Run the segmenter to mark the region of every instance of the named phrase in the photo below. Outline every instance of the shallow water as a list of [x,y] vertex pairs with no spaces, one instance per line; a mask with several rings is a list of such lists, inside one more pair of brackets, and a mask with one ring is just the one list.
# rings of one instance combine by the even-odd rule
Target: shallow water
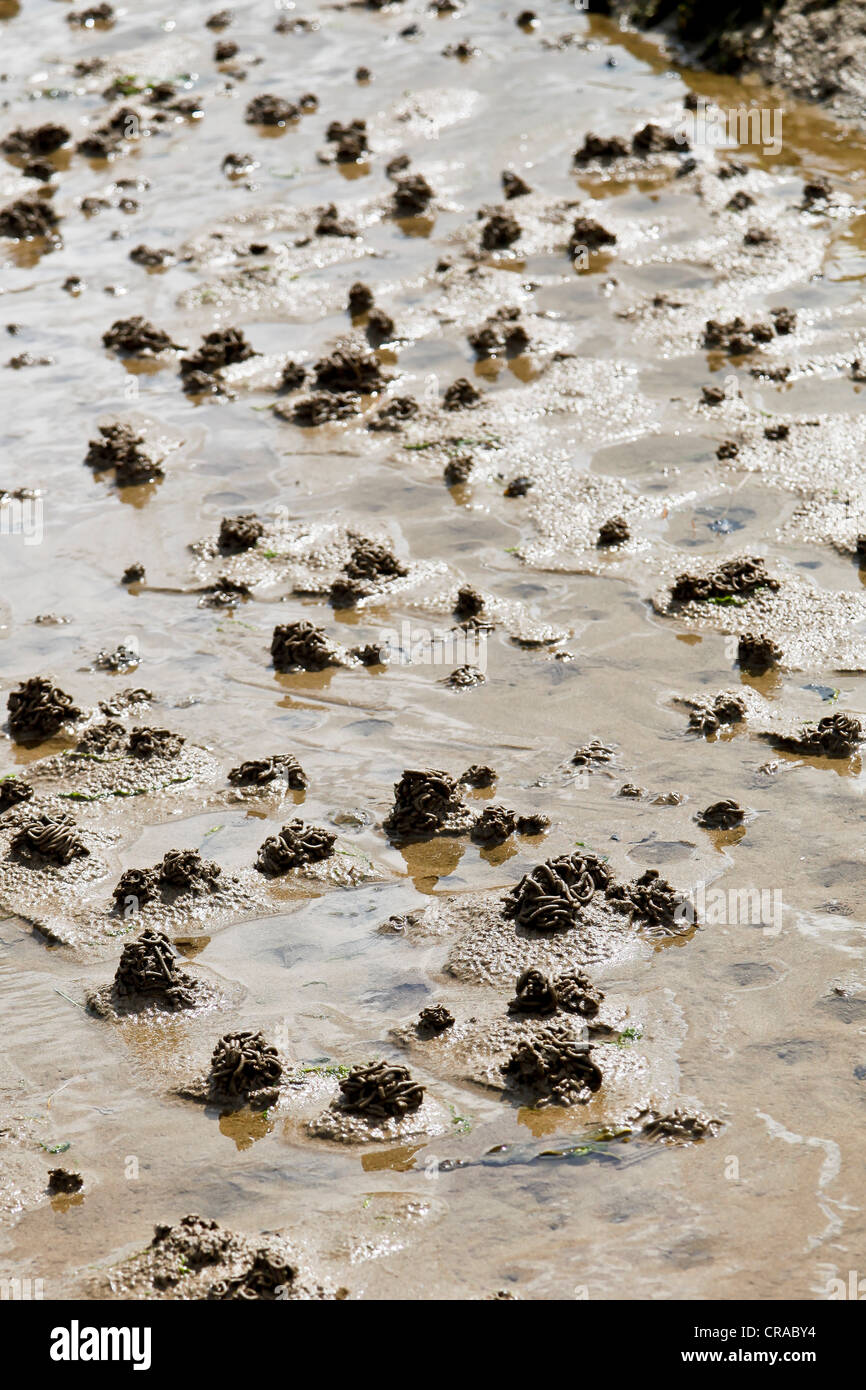
[[[661,617],[649,604],[663,577],[701,558],[753,552],[830,593],[862,589],[852,556],[784,533],[803,491],[771,472],[719,465],[714,455],[732,420],[695,409],[701,386],[731,372],[724,360],[625,312],[659,292],[716,295],[724,318],[786,305],[799,311],[796,343],[775,340],[797,367],[782,385],[732,369],[749,412],[857,421],[863,390],[844,371],[863,331],[863,136],[749,84],[669,69],[650,42],[552,0],[529,35],[505,11],[475,1],[449,19],[408,3],[385,11],[309,5],[317,32],[275,35],[272,6],[237,5],[235,25],[218,36],[203,25],[214,4],[187,3],[174,21],[148,2],[122,10],[110,32],[70,30],[58,0],[0,7],[1,131],[59,119],[78,137],[108,111],[101,92],[115,72],[154,80],[187,74],[203,118],[169,123],[109,163],[58,153],[61,248],[0,241],[5,354],[53,358],[51,365],[1,369],[3,487],[43,489],[41,543],[0,534],[3,690],[45,670],[87,707],[130,683],[155,691],[154,720],[211,749],[227,769],[245,758],[292,750],[311,778],[299,812],[320,825],[346,809],[365,813],[346,838],[377,865],[377,880],[288,903],[285,911],[202,929],[194,960],[245,995],[228,1013],[123,1031],[84,1014],[84,993],[104,982],[119,945],[91,953],[51,946],[20,916],[2,920],[2,1273],[44,1279],[46,1297],[63,1296],[150,1238],[154,1224],[197,1210],[237,1230],[287,1229],[320,1267],[358,1298],[485,1297],[502,1288],[529,1298],[813,1298],[862,1259],[864,1181],[858,1137],[866,1083],[860,768],[789,758],[774,777],[758,773],[773,751],[747,734],[706,742],[693,737],[671,699],[743,684],[723,633]],[[629,1046],[656,1059],[644,1093],[662,1108],[701,1106],[725,1122],[719,1137],[685,1148],[613,1143],[575,1156],[588,1124],[582,1111],[516,1109],[492,1092],[411,1066],[454,1118],[450,1133],[395,1146],[345,1147],[304,1138],[283,1114],[229,1118],[169,1096],[167,1081],[197,1071],[228,1026],[260,1028],[310,1067],[397,1053],[388,1033],[437,998],[463,1018],[489,1005],[489,993],[443,974],[448,942],[382,935],[382,921],[441,895],[508,887],[539,859],[575,848],[588,843],[627,877],[656,866],[677,885],[778,890],[784,905],[779,929],[708,922],[689,939],[607,966],[597,982],[645,1033]],[[476,448],[477,470],[463,489],[443,486],[443,451],[403,446],[442,438],[448,417],[416,434],[374,435],[354,421],[304,431],[270,415],[274,383],[197,403],[183,394],[172,354],[145,371],[104,351],[100,337],[115,319],[140,313],[190,348],[211,328],[240,325],[257,353],[314,361],[349,329],[345,293],[362,278],[398,324],[387,360],[402,392],[429,401],[463,374],[485,391],[484,432],[498,427],[499,450]],[[314,528],[336,520],[389,535],[401,555],[440,566],[425,591],[346,614],[279,589],[228,614],[197,606],[188,548],[231,513],[283,509]],[[789,263],[765,276],[740,274],[716,236],[720,216],[668,162],[623,179],[569,169],[587,130],[627,135],[647,121],[676,122],[688,88],[732,108],[753,99],[784,107],[783,151],[731,150],[761,176],[762,211],[792,241]],[[458,581],[566,634],[567,661],[513,643],[508,622],[489,634],[486,685],[456,693],[440,684],[448,669],[424,664],[279,676],[268,664],[273,623],[307,616],[347,644],[377,640],[384,628],[443,626]],[[588,215],[618,220],[619,248],[579,275],[542,236],[500,274],[448,292],[436,287],[436,261],[464,265],[476,208],[501,202],[499,171],[509,166],[549,199],[599,200]],[[486,853],[464,837],[395,849],[380,827],[404,767],[464,768],[477,761],[497,768],[495,801],[551,816],[550,836]],[[131,810],[121,866],[152,863],[171,845],[193,846],[235,871],[287,817],[201,798]],[[506,277],[542,336],[576,357],[577,408],[538,366],[475,364],[464,330],[507,302]],[[98,421],[133,415],[180,443],[161,483],[121,491],[82,463]],[[635,551],[601,559],[578,537],[583,477],[616,479],[645,504]],[[863,674],[830,665],[751,682],[774,705],[803,719],[864,707]],[[239,257],[208,234],[247,212],[252,240],[281,245],[296,213],[333,202],[364,227],[361,241],[323,238],[286,256]],[[381,215],[388,159],[405,150],[438,194],[430,225],[404,227]],[[317,93],[319,111],[274,136],[243,123],[251,95]],[[328,122],[367,118],[373,154],[361,168],[318,164]],[[694,824],[694,812],[724,796],[754,811],[741,840],[720,840]],[[850,199],[844,216],[793,217],[804,178],[825,174]],[[618,761],[584,781],[562,771],[574,749],[594,737],[618,745]],[[82,215],[78,200],[107,193],[118,179],[148,179],[135,210]],[[59,1162],[84,1173],[84,1200],[50,1203],[44,1172]],[[92,669],[96,653],[134,639],[142,659],[132,676]],[[152,274],[127,259],[136,244],[176,249],[178,263]],[[0,163],[0,205],[35,189],[7,159]],[[24,747],[5,741],[2,771],[17,770],[60,745]],[[503,483],[526,466],[542,502],[504,499]],[[624,781],[686,798],[675,807],[615,795]],[[260,167],[235,183],[219,167],[228,150],[253,153]],[[237,41],[244,78],[212,61],[216,39]],[[148,583],[130,593],[119,578],[133,560],[146,564]],[[444,45],[469,37],[481,52],[466,61],[441,56]],[[110,66],[90,78],[75,77],[73,63],[99,54]],[[569,31],[579,42],[554,51],[542,43]],[[856,462],[839,484],[859,496]],[[77,298],[61,289],[70,275],[85,281]],[[468,411],[454,431],[477,433]]]

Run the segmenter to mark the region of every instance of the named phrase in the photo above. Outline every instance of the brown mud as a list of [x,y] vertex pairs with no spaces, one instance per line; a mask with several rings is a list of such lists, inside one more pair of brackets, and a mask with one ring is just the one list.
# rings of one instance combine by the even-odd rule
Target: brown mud
[[833,5],[817,5],[808,0],[723,0],[708,6],[699,0],[592,0],[591,8],[601,13],[622,12],[635,24],[655,30],[657,25],[679,55],[694,59],[722,73],[755,74],[768,84],[777,84],[799,98],[820,102],[839,117],[863,122],[863,100],[866,95],[866,57],[862,50],[862,9],[856,0],[834,0]]
[[[852,48],[822,111],[768,88],[810,17],[794,4],[735,74],[685,68],[637,30],[555,0],[531,18],[478,5],[403,5],[212,15],[209,6],[86,13],[39,1],[0,10],[0,44],[10,52],[0,142],[0,288],[10,340],[0,517],[3,762],[0,766],[0,992],[7,1042],[0,1068],[0,1243],[3,1265],[44,1280],[47,1298],[468,1297],[698,1299],[816,1297],[862,1246],[862,793],[866,658],[863,281],[866,274],[862,135],[836,121],[856,94],[863,59],[847,3],[837,7]],[[677,137],[702,102],[784,110],[782,148]]]
[[92,1280],[92,1297],[107,1299],[144,1300],[158,1298],[219,1300],[314,1300],[346,1297],[347,1290],[320,1285],[300,1263],[295,1248],[287,1241],[273,1234],[251,1240],[219,1226],[216,1221],[189,1214],[180,1218],[176,1225],[157,1225],[150,1246],[114,1267],[107,1275]]

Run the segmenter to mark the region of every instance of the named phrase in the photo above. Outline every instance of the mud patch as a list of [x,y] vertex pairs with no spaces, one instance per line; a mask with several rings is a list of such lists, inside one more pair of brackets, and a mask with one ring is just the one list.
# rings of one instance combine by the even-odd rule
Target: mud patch
[[221,1227],[214,1221],[194,1215],[186,1215],[175,1225],[157,1225],[151,1245],[93,1281],[94,1291],[103,1298],[153,1300],[314,1300],[344,1297],[346,1292],[319,1281],[304,1267],[289,1239],[271,1232],[257,1237],[241,1236]]
[[866,619],[866,600],[858,593],[823,591],[800,576],[786,575],[779,578],[768,576],[761,562],[735,560],[719,565],[709,564],[675,580],[671,587],[653,596],[653,608],[663,616],[681,621],[691,630],[713,630],[740,636],[758,632],[774,643],[780,665],[790,670],[832,669],[842,671],[866,670],[866,639],[856,630]]
[[23,742],[42,741],[55,735],[66,725],[80,720],[83,716],[82,711],[73,703],[73,698],[44,676],[34,676],[23,682],[8,696],[7,702],[9,730],[15,739]]
[[[586,967],[649,954],[653,938],[688,937],[695,927],[694,913],[687,898],[650,869],[631,884],[619,884],[614,879],[583,902],[578,895],[589,874],[562,859],[541,865],[505,896],[472,893],[438,902],[414,914],[406,929],[410,940],[439,935],[457,936],[446,958],[445,972],[466,983],[506,986],[531,969],[552,977],[581,975]],[[542,923],[551,923],[545,931],[520,924],[513,915],[522,910],[541,915]]]
[[180,968],[175,949],[166,935],[147,927],[138,938],[124,945],[113,982],[87,995],[87,1006],[94,1015],[117,1022],[126,1018],[203,1009],[216,1003],[219,998],[218,992],[204,982],[200,977]]
[[394,806],[384,822],[384,828],[391,838],[399,840],[466,833],[474,821],[474,814],[463,804],[459,783],[446,772],[437,771],[406,770],[394,788]]
[[369,1144],[408,1139],[418,1135],[443,1133],[448,1128],[444,1108],[437,1102],[424,1096],[424,1087],[413,1081],[407,1068],[381,1060],[353,1066],[338,1084],[338,1092],[328,1109],[308,1121],[305,1127],[307,1135],[343,1144]]
[[284,826],[279,834],[269,837],[260,848],[256,861],[256,867],[260,873],[272,877],[281,875],[292,869],[316,863],[330,858],[334,851],[337,836],[317,826],[306,825],[297,818]]
[[[180,740],[179,745],[168,731],[140,728],[127,734],[125,725],[108,726],[96,724],[82,739],[83,747],[58,754],[30,765],[27,776],[37,791],[77,802],[104,801],[179,791],[186,796],[222,779],[219,764],[210,752]],[[173,741],[166,745],[165,733]]]

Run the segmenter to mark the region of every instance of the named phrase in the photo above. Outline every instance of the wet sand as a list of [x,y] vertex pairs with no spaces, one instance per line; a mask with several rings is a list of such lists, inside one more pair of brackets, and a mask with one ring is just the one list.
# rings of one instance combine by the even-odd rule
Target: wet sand
[[[45,1297],[208,1296],[203,1283],[157,1288],[146,1256],[154,1228],[195,1212],[242,1236],[225,1279],[242,1273],[261,1232],[280,1231],[306,1273],[297,1296],[361,1298],[817,1299],[862,1258],[864,1182],[858,1141],[866,1073],[859,735],[843,757],[802,742],[827,717],[866,718],[861,414],[866,248],[862,133],[757,82],[671,67],[653,41],[559,2],[540,8],[534,28],[495,8],[239,7],[229,28],[206,28],[212,6],[192,3],[173,21],[145,3],[103,28],[72,27],[54,0],[0,7],[1,137],[57,122],[69,131],[47,183],[15,152],[0,160],[0,209],[45,195],[59,217],[48,238],[0,239],[3,432],[0,617],[3,699],[33,675],[50,676],[82,716],[37,742],[4,727],[0,772],[27,780],[35,796],[0,813],[0,985],[6,1041],[0,1057],[0,1275],[44,1280]],[[554,976],[580,968],[605,998],[595,1028],[560,1010],[553,1021],[589,1044],[603,1084],[568,1107],[513,1092],[501,1070],[519,1040],[551,1022],[509,1016],[517,973],[534,965]],[[591,852],[626,886],[655,869],[699,919],[670,929],[593,899],[568,930],[532,936],[502,912],[503,897],[542,861]],[[124,946],[148,925],[166,933],[202,988],[200,1008],[99,1018],[87,998],[110,984]],[[728,110],[750,103],[784,114],[782,147],[631,149],[635,131],[678,131],[688,92]],[[277,1101],[260,1108],[191,1100],[221,1035],[259,1029],[284,1064]],[[456,780],[480,763],[496,770],[492,787],[462,783],[449,833],[399,839],[385,827],[404,770],[440,769]],[[331,1108],[351,1067],[383,1057],[426,1087],[423,1107],[378,1128]],[[122,873],[159,866],[170,849],[194,850],[221,869],[215,892],[165,885],[138,913],[114,904]],[[263,843],[295,819],[336,837],[333,854],[271,876],[255,868]],[[86,854],[48,865],[11,844],[33,814],[69,815]],[[676,582],[754,555],[775,584],[680,602]],[[486,806],[549,817],[549,829],[482,843],[469,831]],[[239,785],[230,771],[277,754],[296,758],[307,785]],[[272,659],[273,630],[306,621],[321,632],[306,670]],[[84,461],[110,424],[131,425],[133,476]],[[102,339],[135,315],[166,334],[166,347],[125,356]],[[76,148],[126,106],[137,118],[102,159]],[[283,126],[247,123],[247,104],[269,94],[297,107]],[[743,633],[771,638],[779,657],[757,674],[737,659]],[[395,216],[396,183],[420,174],[433,193],[420,212]],[[165,758],[128,751],[137,726],[183,738]],[[442,1003],[456,1019],[453,1033],[419,1038],[418,1012]],[[590,132],[625,141],[624,155],[573,161]],[[742,695],[744,717],[701,729],[689,717]],[[733,828],[698,823],[698,813],[731,799],[745,814]],[[84,1177],[79,1194],[51,1195],[47,1173],[60,1165]],[[346,309],[358,281],[392,323]],[[651,1127],[676,1111],[717,1121],[710,1129]],[[121,726],[104,755],[79,746],[108,721]],[[222,520],[257,517],[254,531],[221,545]],[[706,324],[744,323],[706,346]],[[598,544],[600,528],[619,517],[616,543]],[[504,169],[531,190],[505,197]],[[238,328],[244,347],[204,342]]]

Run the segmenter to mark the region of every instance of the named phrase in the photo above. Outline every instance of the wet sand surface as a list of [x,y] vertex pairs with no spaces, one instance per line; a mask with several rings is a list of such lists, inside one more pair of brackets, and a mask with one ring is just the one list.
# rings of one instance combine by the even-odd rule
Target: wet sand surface
[[[864,135],[756,84],[669,68],[651,41],[552,0],[531,27],[478,0],[440,15],[415,2],[390,7],[238,5],[228,28],[206,28],[212,5],[118,7],[111,27],[71,26],[58,0],[0,5],[1,136],[57,123],[69,130],[50,181],[24,173],[30,157],[8,152],[0,163],[0,208],[46,200],[59,216],[49,237],[0,238],[2,421],[0,643],[3,697],[34,675],[50,676],[82,715],[40,742],[3,728],[2,773],[28,780],[35,797],[1,812],[0,1274],[43,1279],[46,1298],[142,1289],[111,1271],[149,1244],[155,1227],[195,1211],[244,1236],[281,1231],[320,1290],[356,1298],[814,1298],[864,1258],[864,1173],[859,1134],[866,1094],[861,718],[866,718],[866,492],[862,479],[866,245]],[[587,1034],[603,1084],[574,1105],[536,1105],[507,1086],[501,1067],[530,1024],[507,1012],[517,975],[531,965],[553,976],[580,969],[605,999]],[[531,933],[502,913],[502,897],[544,860],[596,854],[622,886],[653,870],[698,906],[698,923],[660,926],[594,899],[566,932]],[[784,108],[783,148],[684,146],[573,164],[587,136],[679,129],[688,91],[722,106]],[[201,986],[200,1008],[99,1018],[87,1000],[110,983],[124,946],[148,925],[166,933]],[[260,1109],[193,1100],[219,1036],[259,1029],[284,1061],[279,1097]],[[401,839],[384,827],[405,769],[442,769],[455,779],[477,763],[496,769],[492,787],[461,785],[452,833]],[[349,1068],[382,1057],[427,1087],[422,1108],[378,1127],[329,1108]],[[161,886],[140,913],[113,906],[121,873],[161,864],[168,850],[193,849],[222,869],[214,891]],[[263,843],[296,818],[336,836],[333,854],[277,875],[254,868]],[[84,854],[48,865],[11,843],[33,813],[70,815]],[[322,629],[336,662],[316,671],[274,667],[273,631],[301,621]],[[134,484],[84,459],[108,425],[130,424],[152,476]],[[468,829],[487,805],[550,818],[548,830],[481,844]],[[307,785],[240,786],[229,770],[279,753],[295,756]],[[166,333],[169,347],[136,357],[102,344],[113,323],[138,316]],[[237,328],[253,353],[189,380],[204,335]],[[400,562],[343,596],[360,536]],[[771,325],[759,339],[705,347],[706,322]],[[717,582],[721,564],[756,555],[766,566],[752,590]],[[416,216],[395,216],[394,188],[419,174],[433,193]],[[295,106],[284,126],[246,122],[247,104],[269,94]],[[737,658],[744,632],[771,638],[778,656],[763,673]],[[185,741],[163,756],[127,744],[135,728],[167,729]],[[261,524],[248,547],[218,543],[222,519],[252,514]],[[691,718],[724,692],[743,699],[739,717],[710,727]],[[85,142],[124,106],[136,116],[98,159]],[[348,337],[359,391],[334,389],[333,349]],[[418,1011],[441,1002],[457,1020],[452,1032],[420,1037]],[[350,287],[360,280],[392,323],[346,312]],[[646,1121],[678,1112],[719,1122],[660,1136]],[[695,815],[725,800],[743,809],[742,824],[714,829]],[[837,714],[853,716],[844,750],[809,733]],[[51,1196],[47,1173],[58,1164],[83,1176],[81,1193]],[[681,575],[717,578],[711,598],[672,598]],[[106,752],[82,756],[81,740],[108,720],[119,725]],[[421,649],[432,631],[452,636],[444,661]],[[531,190],[506,199],[501,171],[517,173]],[[624,538],[599,546],[599,528],[620,516]],[[446,682],[460,666],[483,667],[484,682]],[[378,413],[402,397],[415,401],[380,428]],[[582,254],[595,223],[616,238]],[[390,647],[390,662],[367,664],[364,647]]]

